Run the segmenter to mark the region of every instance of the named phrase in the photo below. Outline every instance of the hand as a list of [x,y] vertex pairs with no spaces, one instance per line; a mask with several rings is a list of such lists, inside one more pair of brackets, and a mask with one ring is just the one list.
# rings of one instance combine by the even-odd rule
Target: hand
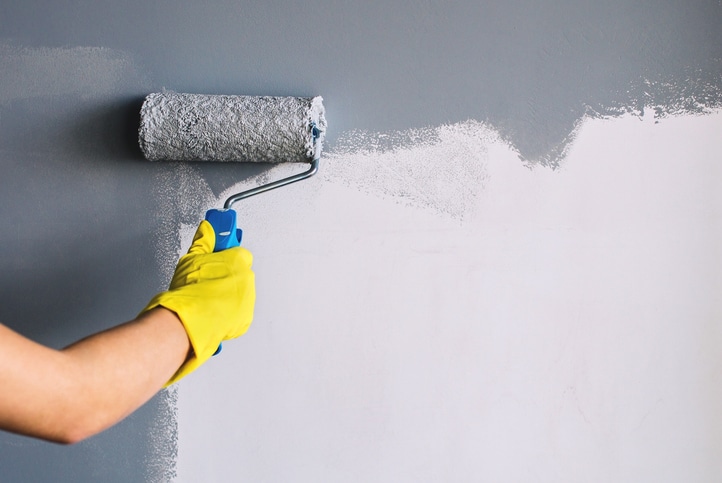
[[252,256],[249,251],[241,247],[230,248],[219,252],[213,252],[215,236],[212,226],[206,221],[201,221],[188,253],[180,259],[168,290],[155,296],[141,313],[161,306],[175,313],[181,321],[188,335],[193,351],[173,377],[166,383],[165,388],[186,376],[210,358],[223,340],[233,339],[245,333],[252,322],[255,300],[255,278],[251,269]]

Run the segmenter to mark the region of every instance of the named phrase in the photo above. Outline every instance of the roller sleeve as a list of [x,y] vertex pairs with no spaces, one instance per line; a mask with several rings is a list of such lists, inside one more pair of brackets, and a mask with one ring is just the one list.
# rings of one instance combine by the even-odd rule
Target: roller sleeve
[[320,156],[326,127],[324,107],[322,97],[287,97],[184,94],[166,91],[147,95],[140,112],[139,143],[147,160],[158,161],[266,162],[273,163],[309,163]]

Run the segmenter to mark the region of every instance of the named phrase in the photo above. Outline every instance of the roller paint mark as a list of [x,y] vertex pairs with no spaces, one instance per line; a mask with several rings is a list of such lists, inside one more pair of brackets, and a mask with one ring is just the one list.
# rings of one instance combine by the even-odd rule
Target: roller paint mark
[[208,185],[202,177],[198,169],[189,164],[183,163],[167,163],[158,171],[155,195],[158,202],[156,243],[155,250],[162,278],[162,285],[159,290],[166,288],[172,276],[179,257],[188,247],[195,228],[202,218],[205,211],[216,203],[216,199]]
[[711,114],[722,106],[722,62],[718,62],[718,72],[706,72],[700,69],[687,68],[677,77],[667,76],[646,77],[629,85],[625,92],[619,94],[619,100],[602,104],[589,104],[587,113],[592,117],[610,117],[630,114],[640,117],[644,116],[646,111],[651,111],[657,121],[671,116]]
[[175,481],[177,476],[176,466],[178,449],[178,419],[177,415],[178,399],[178,388],[170,387],[156,396],[155,406],[157,413],[148,432],[149,441],[148,445],[151,450],[146,456],[144,463],[145,481],[152,482],[160,482]]
[[[653,119],[657,123],[674,116],[711,114],[722,106],[722,78],[717,79],[690,72],[683,83],[667,80],[644,80],[627,92],[625,101],[603,105],[599,104],[587,106],[586,111],[566,137],[543,157],[528,161],[502,133],[489,124],[474,120],[435,127],[385,132],[354,130],[342,133],[323,155],[319,177],[326,183],[337,183],[408,206],[425,209],[440,215],[462,220],[472,212],[489,176],[486,168],[490,150],[500,149],[514,151],[529,168],[560,168],[580,129],[588,120],[620,117],[628,115]],[[243,184],[261,184],[274,176],[265,173]],[[226,191],[216,203],[222,203],[223,197],[245,188],[237,185]],[[303,187],[308,193],[319,187],[313,182]],[[272,172],[286,169],[280,166]]]
[[406,205],[427,209],[439,214],[460,219],[471,209],[487,177],[485,168],[489,145],[501,142],[497,134],[482,123],[475,121],[460,123],[418,130],[384,133],[374,133],[363,131],[353,131],[343,134],[331,150],[325,154],[323,175],[324,182],[340,183],[357,188],[361,191],[397,201]]

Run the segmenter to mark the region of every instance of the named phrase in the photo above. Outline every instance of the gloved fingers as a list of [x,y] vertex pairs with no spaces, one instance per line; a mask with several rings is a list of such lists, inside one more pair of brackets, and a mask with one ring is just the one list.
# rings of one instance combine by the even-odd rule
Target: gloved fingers
[[252,253],[248,250],[242,247],[234,248],[236,255],[235,255],[238,259],[238,263],[240,267],[247,268],[251,268],[253,261],[253,257]]
[[249,265],[240,272],[238,272],[235,278],[235,293],[232,299],[235,303],[233,313],[235,317],[230,329],[224,338],[229,339],[235,338],[245,333],[251,325],[254,315],[256,297],[255,282],[255,275]]
[[253,256],[250,251],[242,247],[234,247],[223,251],[217,256],[216,254],[206,257],[210,259],[212,257],[217,261],[223,261],[235,275],[241,275],[251,270],[251,268],[253,261]]
[[215,245],[215,233],[211,224],[205,220],[202,220],[197,229],[192,243],[186,255],[183,255],[178,262],[175,272],[170,284],[170,289],[178,288],[180,286],[198,282],[200,278],[199,268],[203,265],[199,261],[205,256],[212,253]]
[[222,251],[200,256],[196,256],[195,264],[199,270],[198,279],[203,280],[208,280],[219,279],[233,276],[243,278],[249,271],[250,273],[253,258],[251,253],[244,248],[234,247]]
[[211,224],[207,220],[202,220],[199,225],[194,236],[192,244],[188,251],[188,254],[199,254],[212,253],[215,245],[215,233]]

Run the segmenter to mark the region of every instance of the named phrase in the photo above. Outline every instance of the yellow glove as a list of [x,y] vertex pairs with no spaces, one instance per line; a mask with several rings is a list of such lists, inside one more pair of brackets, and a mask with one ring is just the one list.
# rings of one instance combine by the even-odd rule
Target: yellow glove
[[255,278],[251,269],[252,255],[248,250],[238,247],[213,253],[215,234],[211,225],[205,220],[200,223],[188,253],[181,258],[177,266],[168,291],[156,295],[141,313],[160,306],[172,311],[179,317],[189,337],[193,352],[172,378],[166,383],[166,387],[176,382],[197,368],[213,355],[222,341],[238,337],[247,331],[252,321],[255,301]]

